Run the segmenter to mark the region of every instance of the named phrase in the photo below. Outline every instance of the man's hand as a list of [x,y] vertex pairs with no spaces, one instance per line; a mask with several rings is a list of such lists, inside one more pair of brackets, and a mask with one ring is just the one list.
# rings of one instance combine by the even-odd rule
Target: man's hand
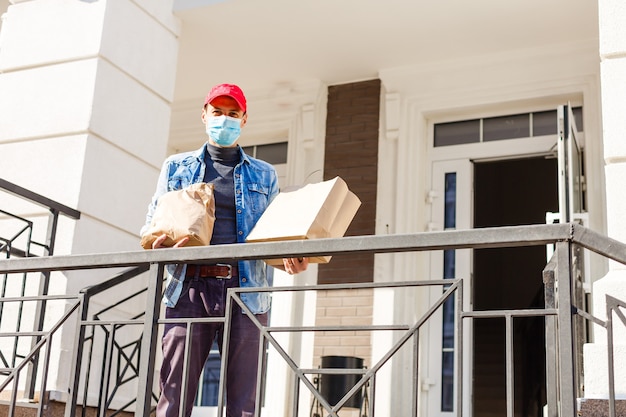
[[286,272],[292,275],[301,272],[305,271],[307,268],[309,263],[309,259],[305,257],[306,258],[284,258],[283,261],[284,268]]
[[[152,245],[152,249],[156,249],[161,248],[162,243],[167,239],[167,234],[163,234],[154,240],[154,241]],[[178,241],[173,247],[175,247],[175,248],[184,246],[189,240],[189,237],[184,237]]]

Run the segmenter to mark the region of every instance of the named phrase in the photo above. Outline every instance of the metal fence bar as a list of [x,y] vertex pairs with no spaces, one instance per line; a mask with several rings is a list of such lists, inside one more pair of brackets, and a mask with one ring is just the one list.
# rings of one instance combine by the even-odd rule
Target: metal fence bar
[[[105,261],[99,255],[76,255],[58,256],[53,260],[38,265],[32,262],[25,264],[38,270],[57,270],[138,265],[150,262],[173,262],[189,259],[199,261],[203,259],[259,259],[280,253],[301,255],[307,253],[315,254],[359,252],[400,252],[418,250],[433,250],[449,248],[520,246],[540,245],[570,238],[570,225],[564,224],[519,226],[398,235],[346,237],[337,239],[323,239],[283,242],[246,244],[246,255],[242,257],[242,251],[229,245],[214,246],[210,250],[205,248],[164,249],[159,251],[129,252],[115,254]],[[14,259],[12,264],[20,269],[19,259]],[[205,257],[208,251],[213,252],[218,249],[214,256]],[[4,270],[6,265],[0,264],[0,271]],[[138,253],[144,253],[146,257],[138,257]],[[575,229],[582,236],[580,227]]]
[[223,337],[222,346],[222,354],[220,359],[221,363],[220,372],[220,381],[218,389],[218,400],[217,404],[218,410],[218,417],[222,417],[224,410],[224,401],[226,393],[224,391],[224,382],[226,379],[226,369],[228,362],[228,357],[230,338],[231,319],[233,312],[232,301],[232,297],[229,296],[230,289],[228,288],[225,306],[225,319],[223,331],[226,337]]
[[617,315],[623,325],[626,325],[626,318],[620,309],[621,308],[626,308],[626,303],[613,297],[606,295],[606,307],[607,319],[606,323],[607,333],[608,382],[609,386],[609,417],[616,417],[616,403],[614,364],[614,341],[613,318],[613,314]]
[[571,241],[580,245],[581,246],[605,257],[616,261],[623,264],[626,264],[626,252],[624,243],[599,233],[580,225],[573,223],[571,226],[572,232]]
[[184,347],[184,362],[185,364],[182,371],[180,393],[179,411],[179,415],[182,416],[186,415],[186,408],[188,404],[188,400],[187,397],[189,388],[188,385],[188,371],[190,367],[191,361],[191,347],[192,349],[191,341],[194,323],[188,323],[186,326],[185,342]]
[[259,333],[259,344],[257,354],[258,354],[257,371],[257,387],[255,397],[255,406],[254,417],[260,417],[261,413],[261,409],[263,388],[263,382],[262,382],[265,369],[266,369],[265,364],[266,360],[265,349],[265,339],[263,335]]
[[574,340],[573,337],[573,319],[571,310],[572,302],[571,267],[571,249],[570,242],[557,242],[555,250],[557,258],[557,267],[556,272],[558,288],[557,297],[557,307],[558,313],[557,317],[559,358],[558,356],[559,370],[560,407],[562,415],[567,416],[572,416],[576,414],[576,404],[575,365],[573,349]]
[[21,198],[27,199],[28,200],[43,207],[57,210],[62,214],[71,218],[78,219],[80,218],[80,212],[55,201],[10,182],[0,178],[0,188]]
[[[43,246],[45,255],[50,256],[54,254],[56,235],[58,223],[58,219],[60,212],[57,208],[50,208],[48,225],[45,242]],[[32,362],[27,373],[26,388],[23,398],[34,398],[38,364],[38,357],[36,356]],[[34,329],[41,331],[44,326],[46,307],[46,299],[36,305]],[[50,271],[42,271],[40,275],[38,294],[47,295],[49,290],[50,280]],[[34,338],[31,342],[31,350],[37,343],[39,338]],[[26,275],[23,280],[25,284]],[[19,315],[21,318],[21,311]]]
[[[299,404],[300,384],[300,380],[297,378],[293,378],[293,397],[292,412],[292,416],[298,416]],[[312,410],[315,404],[315,401],[313,401],[311,405]]]
[[[546,383],[547,417],[558,417],[558,412],[557,408],[558,400],[558,393],[557,364],[558,357],[556,343],[556,316],[545,316],[546,360]],[[555,294],[555,280],[556,256],[554,253],[549,262],[543,271],[544,293],[545,309],[556,309]]]
[[[419,331],[416,331],[413,342],[413,349],[412,360],[413,358],[412,386],[419,387]],[[419,404],[418,399],[418,390],[414,389],[412,392],[412,416],[417,417],[419,408],[418,407]]]
[[607,316],[606,326],[607,332],[607,348],[608,370],[608,379],[609,401],[609,417],[616,417],[615,402],[615,395],[614,372],[613,368],[614,364],[614,357],[613,340],[614,336],[613,329],[613,306],[607,300],[606,312]]
[[[52,338],[51,336],[49,345],[45,352],[43,363],[43,368],[41,372],[40,393],[46,393],[47,380],[49,369],[51,353]],[[44,413],[45,409],[45,405],[44,401],[40,401],[37,407],[37,414],[36,412],[37,417],[42,417]]]
[[[109,330],[107,336],[105,346],[105,351],[103,356],[102,377],[100,389],[101,391],[101,395],[99,399],[100,407],[98,411],[100,417],[106,417],[106,410],[108,403],[107,398],[109,394],[113,357],[113,348],[115,340],[116,325],[112,324],[108,326]],[[88,385],[88,375],[85,379],[85,385]],[[106,329],[107,326],[102,326]]]
[[242,245],[216,245],[209,247],[174,248],[101,254],[61,255],[48,258],[23,258],[8,260],[0,260],[0,273],[75,270],[137,266],[148,263],[197,263],[277,258],[277,256],[294,257],[347,254],[352,253],[393,253],[440,250],[446,249],[536,246],[570,239],[570,226],[566,224],[549,225],[523,226],[450,231],[399,235],[350,236],[341,238],[300,240],[273,242],[249,243]]
[[[88,326],[91,331],[91,335],[85,338],[82,344],[83,344],[89,341],[89,349],[86,354],[90,356],[93,355],[96,339],[96,331],[97,327],[100,327],[103,333],[103,345],[108,347],[111,335],[106,325],[102,324],[95,325],[88,325],[83,321],[81,322],[86,334]],[[91,375],[92,361],[88,361],[85,371],[85,381],[83,389],[83,404],[87,404],[89,392],[89,385],[88,383]],[[105,384],[100,384],[98,391],[97,409],[101,410],[106,397],[106,391],[104,387]],[[107,348],[103,354],[102,367],[100,371],[100,381],[105,380],[106,370],[106,354]],[[84,406],[82,412],[82,417],[86,417],[86,411]],[[89,300],[87,296],[85,300]]]
[[368,415],[373,417],[374,416],[375,402],[375,395],[376,379],[376,375],[374,374],[371,379],[370,382],[370,393],[368,401],[369,405],[369,411]]
[[80,294],[82,300],[78,304],[78,321],[76,329],[77,335],[72,354],[72,360],[70,374],[70,381],[68,401],[66,402],[65,417],[73,417],[78,400],[79,388],[79,384],[81,372],[82,357],[84,348],[85,331],[85,327],[81,325],[81,320],[86,319],[89,303],[89,299],[82,294]]
[[458,377],[456,400],[457,415],[462,415],[463,406],[464,378],[464,371],[463,352],[462,354],[464,340],[463,333],[464,335],[463,326],[464,328],[463,314],[464,286],[462,285],[463,281],[461,278],[456,294],[455,303],[455,319],[456,345],[457,346],[456,353],[456,357]]
[[510,314],[505,314],[506,340],[505,344],[506,348],[506,391],[507,413],[507,417],[514,417],[514,378],[513,355],[513,339],[512,318]]
[[156,263],[150,264],[147,297],[147,305],[144,328],[141,345],[141,352],[139,370],[139,381],[143,381],[146,384],[141,384],[137,393],[137,398],[135,414],[136,417],[148,417],[151,411],[152,383],[154,376],[154,368],[156,357],[157,335],[157,324],[160,313],[161,301],[161,296],[164,268],[162,264]]
[[16,373],[12,379],[13,383],[13,389],[11,393],[11,401],[9,409],[9,413],[8,417],[14,417],[15,413],[17,400],[17,396],[19,384],[19,373]]

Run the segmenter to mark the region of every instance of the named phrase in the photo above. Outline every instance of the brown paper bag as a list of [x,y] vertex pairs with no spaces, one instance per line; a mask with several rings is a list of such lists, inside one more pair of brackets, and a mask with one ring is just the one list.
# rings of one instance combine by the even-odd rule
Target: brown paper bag
[[[349,190],[347,184],[339,177],[330,180],[282,190],[270,204],[247,237],[247,242],[273,241],[341,237],[345,234],[361,203],[357,196]],[[320,256],[309,259],[314,263],[325,263],[330,262],[331,256]],[[267,259],[266,262],[271,265],[282,265],[282,259]]]
[[167,238],[162,245],[168,248],[187,235],[189,239],[185,246],[200,246],[209,245],[212,236],[215,217],[215,204],[213,190],[213,184],[207,183],[196,183],[182,190],[172,191],[160,196],[152,219],[150,228],[142,235],[141,246],[145,249],[151,249],[155,239],[163,234],[167,234]]

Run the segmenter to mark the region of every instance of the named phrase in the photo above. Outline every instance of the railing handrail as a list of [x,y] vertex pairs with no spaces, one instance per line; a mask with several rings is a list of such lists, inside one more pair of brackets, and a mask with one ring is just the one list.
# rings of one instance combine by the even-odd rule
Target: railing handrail
[[49,209],[57,211],[62,214],[71,218],[76,219],[80,219],[80,211],[78,211],[41,195],[0,178],[0,188],[21,198],[26,199],[36,204]]
[[544,245],[563,241],[567,241],[578,244],[594,252],[616,261],[626,264],[626,244],[593,231],[577,224],[550,224],[544,225],[514,226],[390,235],[353,236],[338,238],[252,243],[241,245],[218,245],[207,247],[176,248],[95,254],[59,255],[51,257],[25,258],[6,260],[0,260],[0,273],[34,272],[108,268],[146,265],[152,263],[210,262],[229,260],[264,259],[280,256],[307,256],[330,255],[353,253],[382,253],[474,248],[511,247]]
[[[583,238],[583,246],[613,259],[626,263],[626,245],[614,240],[611,245],[596,246],[593,233],[572,233],[572,229],[587,229],[574,224],[542,225],[516,226],[434,232],[425,232],[410,234],[384,235],[352,236],[338,238],[250,243],[243,245],[220,245],[200,247],[175,248],[94,254],[62,255],[47,257],[0,260],[0,273],[73,270],[123,267],[154,263],[169,263],[218,262],[228,260],[268,259],[279,255],[286,257],[332,255],[354,253],[398,253],[402,252],[473,248],[511,247],[544,245],[562,241],[573,241],[575,236]],[[614,249],[621,246],[623,252]]]
[[[561,276],[557,281],[563,285],[559,294],[569,294],[568,268],[570,244],[576,244],[613,260],[626,264],[626,244],[597,233],[577,224],[554,224],[504,227],[394,235],[354,236],[335,239],[324,239],[278,242],[253,243],[245,245],[222,245],[149,251],[141,250],[124,252],[0,260],[0,274],[27,272],[41,272],[123,267],[134,266],[139,267],[125,272],[111,280],[83,290],[83,297],[92,292],[100,292],[111,288],[115,282],[125,279],[150,266],[148,299],[154,301],[159,298],[163,264],[184,262],[189,263],[216,262],[228,260],[265,259],[279,257],[329,255],[356,253],[395,253],[474,248],[514,247],[554,244],[560,256],[557,264],[566,266],[555,269]],[[558,303],[557,309],[549,308],[524,312],[518,314],[551,316],[556,314],[559,327],[565,329],[564,334],[572,330],[565,326],[571,319],[571,303],[565,298]],[[140,380],[152,380],[154,352],[150,352],[149,360],[142,357]],[[154,305],[154,311],[146,311],[145,328],[158,323],[158,300]],[[144,335],[141,344],[154,349],[156,331]],[[238,292],[280,291],[280,288],[254,289],[238,288]],[[557,259],[553,258],[547,266],[544,274],[554,273]],[[145,391],[138,400],[138,404],[149,403],[151,392]],[[379,283],[362,284],[342,284],[350,288],[358,288],[363,285],[376,287]],[[574,401],[560,393],[570,409]],[[568,390],[572,384],[570,378],[561,390]],[[91,322],[82,317],[83,325],[91,325]],[[494,312],[483,312],[472,315],[486,315]],[[569,362],[572,352],[562,361]],[[86,303],[82,308],[83,315],[87,310]],[[323,289],[325,285],[318,285],[316,289]],[[70,392],[76,392],[78,387],[73,387]],[[303,291],[312,289],[303,285]],[[301,288],[291,287],[290,292]],[[335,289],[337,284],[327,284]],[[395,285],[387,282],[379,285]]]

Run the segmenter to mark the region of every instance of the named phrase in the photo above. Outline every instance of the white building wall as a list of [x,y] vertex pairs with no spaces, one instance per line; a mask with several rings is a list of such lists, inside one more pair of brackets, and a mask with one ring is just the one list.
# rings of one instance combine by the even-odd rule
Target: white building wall
[[[601,70],[602,122],[604,142],[604,156],[606,183],[607,234],[616,240],[626,241],[626,199],[624,195],[624,179],[626,175],[626,103],[626,38],[623,23],[626,18],[626,4],[620,0],[599,0],[599,25],[600,29],[599,56],[601,60]],[[594,342],[584,346],[585,398],[598,399],[605,399],[609,397],[608,386],[607,333],[603,327],[594,325]],[[621,300],[626,300],[626,266],[610,261],[610,271],[593,285],[593,306],[596,316],[603,320],[607,318],[605,295],[610,295]],[[614,315],[614,332],[615,394],[618,399],[626,399],[626,372],[621,364],[626,357],[626,326]]]
[[[72,254],[138,250],[138,232],[144,221],[146,209],[154,189],[161,162],[165,156],[169,133],[170,105],[173,97],[180,24],[172,14],[172,1],[138,1],[124,0],[85,2],[65,0],[32,1],[12,3],[3,18],[0,44],[0,177],[80,211],[81,219],[76,222],[62,222],[56,254]],[[53,287],[55,293],[75,293],[80,289],[113,275],[114,271],[99,271],[90,273],[77,272],[60,274]],[[70,363],[74,340],[74,326],[67,326],[62,336],[56,339],[59,359],[56,364]],[[66,390],[69,367],[60,365],[51,371],[52,381],[48,388],[54,390],[57,382],[61,390]]]

